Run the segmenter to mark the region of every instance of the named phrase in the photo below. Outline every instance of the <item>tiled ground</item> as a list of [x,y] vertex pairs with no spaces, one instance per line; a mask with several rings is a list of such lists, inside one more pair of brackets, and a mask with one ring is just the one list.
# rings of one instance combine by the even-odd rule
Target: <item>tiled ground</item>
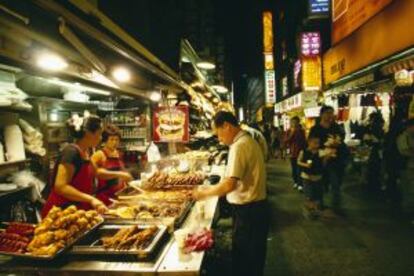
[[[303,218],[302,211],[303,196],[292,189],[289,174],[289,168],[287,163],[280,161],[269,162],[268,176],[269,200],[272,208],[271,227],[268,240],[267,260],[265,274],[270,275],[397,275],[414,275],[414,227],[411,223],[409,218],[402,215],[382,199],[377,197],[372,197],[363,190],[358,178],[352,174],[348,174],[343,188],[344,200],[345,218],[327,221],[310,221]],[[218,236],[215,250],[210,252],[211,258],[207,259],[206,270],[208,275],[228,275],[230,260],[229,256],[231,233],[231,221],[227,219],[219,222],[216,232]]]

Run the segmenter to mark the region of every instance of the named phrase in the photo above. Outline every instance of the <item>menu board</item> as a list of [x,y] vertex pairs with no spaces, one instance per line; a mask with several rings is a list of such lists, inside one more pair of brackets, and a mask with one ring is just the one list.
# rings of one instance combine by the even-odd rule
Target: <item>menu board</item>
[[333,45],[353,32],[367,21],[372,17],[379,12],[386,6],[392,2],[392,0],[346,0],[333,0],[332,9],[332,39]]
[[176,106],[174,107],[159,107],[154,110],[153,121],[153,142],[180,142],[185,143],[189,142],[189,111],[188,106]]

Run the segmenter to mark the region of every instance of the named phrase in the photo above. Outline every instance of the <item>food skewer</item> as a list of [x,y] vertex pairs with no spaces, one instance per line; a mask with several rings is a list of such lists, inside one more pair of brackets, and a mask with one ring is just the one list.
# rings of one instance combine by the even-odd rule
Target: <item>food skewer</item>
[[130,182],[129,181],[128,185],[137,191],[141,193],[146,193],[146,191],[135,185]]

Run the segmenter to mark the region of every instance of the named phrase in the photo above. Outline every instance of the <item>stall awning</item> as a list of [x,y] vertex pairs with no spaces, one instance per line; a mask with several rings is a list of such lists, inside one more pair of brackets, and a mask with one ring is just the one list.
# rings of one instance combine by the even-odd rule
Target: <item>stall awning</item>
[[[4,43],[0,50],[0,56],[1,60],[42,76],[52,75],[66,81],[77,82],[119,94],[123,94],[145,100],[150,100],[150,92],[156,90],[166,90],[181,91],[187,87],[180,79],[177,73],[168,68],[146,50],[144,56],[143,50],[131,46],[131,40],[119,38],[91,19],[88,15],[81,12],[75,12],[75,7],[60,2],[36,0],[27,2],[25,6],[17,4],[13,1],[7,4],[14,13],[12,15],[1,12],[0,21],[0,38]],[[67,64],[67,69],[53,72],[40,70],[37,65],[37,58],[43,53],[51,53],[64,58]],[[121,64],[132,72],[132,78],[130,82],[117,81],[113,76],[112,70]],[[28,21],[24,24],[16,19],[16,15],[27,15]],[[127,35],[123,32],[123,38]]]
[[405,70],[403,69],[409,70],[413,70],[414,68],[414,55],[411,56],[403,59],[402,60],[396,61],[381,68],[381,72],[385,75],[388,75],[393,74],[401,70]]

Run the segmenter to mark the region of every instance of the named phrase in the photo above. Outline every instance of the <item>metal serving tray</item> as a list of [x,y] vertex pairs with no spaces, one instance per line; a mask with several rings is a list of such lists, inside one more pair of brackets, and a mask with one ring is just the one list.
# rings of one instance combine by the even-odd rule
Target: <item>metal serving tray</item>
[[174,224],[174,228],[178,228],[179,227],[183,224],[189,213],[194,203],[193,201],[188,201],[184,203],[183,204],[183,208],[182,206],[181,211],[177,216],[169,217],[164,217],[144,218],[131,218],[133,219],[125,218],[121,218],[116,216],[110,215],[104,215],[106,223],[111,224],[123,224],[128,223],[128,224],[137,222],[138,223],[164,224],[168,219],[171,219],[171,225]]
[[[149,244],[145,248],[141,249],[117,249],[105,248],[102,243],[101,238],[114,235],[120,230],[124,228],[128,228],[134,226],[134,224],[127,224],[123,225],[115,224],[105,224],[97,230],[95,235],[87,237],[77,242],[73,247],[70,253],[76,255],[104,255],[109,256],[130,255],[134,255],[139,258],[146,258],[153,255],[161,245],[164,240],[165,235],[167,235],[167,228],[162,225],[155,225],[159,228],[157,232]],[[140,224],[136,224],[140,229],[145,229],[150,227],[154,225],[148,224]]]
[[129,186],[120,191],[116,193],[118,200],[125,201],[138,201],[136,200],[143,201],[141,200],[148,201],[170,202],[173,203],[182,203],[190,199],[186,198],[182,199],[176,199],[172,198],[168,199],[162,199],[152,198],[151,195],[152,191],[153,192],[172,191],[189,190],[185,188],[188,187],[194,188],[197,186],[188,186],[182,185],[180,186],[175,186],[168,189],[147,190],[148,195],[147,197],[141,192]]
[[104,220],[103,217],[101,221],[102,222],[100,222],[87,231],[78,236],[74,241],[68,244],[63,248],[57,252],[53,255],[33,255],[29,252],[24,253],[8,252],[0,251],[0,254],[3,255],[10,256],[21,259],[38,260],[43,260],[45,261],[52,260],[68,251],[72,246],[80,240],[86,237],[90,234],[96,230],[103,224]]

